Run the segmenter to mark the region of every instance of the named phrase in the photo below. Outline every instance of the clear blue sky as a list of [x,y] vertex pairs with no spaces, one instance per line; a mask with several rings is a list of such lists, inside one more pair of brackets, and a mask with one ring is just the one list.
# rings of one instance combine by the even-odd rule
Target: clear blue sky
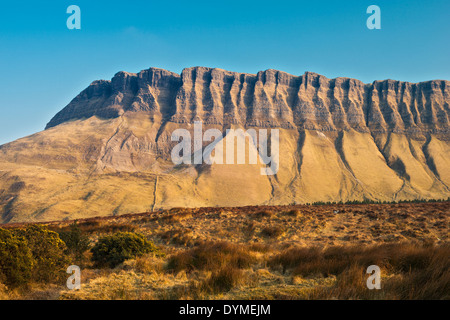
[[[433,79],[450,79],[450,0],[420,1],[416,0],[402,1],[357,0],[353,1],[260,1],[231,0],[223,1],[114,1],[90,0],[20,1],[4,0],[0,6],[0,144],[43,130],[49,119],[95,79],[110,79],[117,71],[137,72],[152,66],[179,72],[185,67],[198,66],[216,67],[234,71],[253,73],[270,68],[282,70],[299,76],[306,71],[316,72],[331,78],[339,76],[353,77],[366,82],[387,78],[415,82]],[[67,7],[73,3],[81,8],[81,30],[67,30]],[[368,30],[366,8],[374,3],[381,8],[381,30]]]

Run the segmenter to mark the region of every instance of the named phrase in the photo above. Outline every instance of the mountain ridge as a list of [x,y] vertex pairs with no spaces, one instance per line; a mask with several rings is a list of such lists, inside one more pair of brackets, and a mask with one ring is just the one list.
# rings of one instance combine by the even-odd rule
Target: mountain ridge
[[151,115],[176,123],[191,123],[196,119],[211,124],[240,124],[246,126],[295,128],[322,130],[337,130],[351,128],[361,132],[375,131],[405,133],[422,138],[421,132],[442,133],[444,138],[448,136],[450,112],[450,80],[436,80],[414,83],[391,80],[375,81],[370,84],[366,84],[356,79],[341,77],[330,79],[314,72],[306,72],[301,76],[294,76],[284,72],[270,69],[253,74],[232,72],[215,68],[193,67],[184,69],[180,75],[163,69],[151,68],[138,73],[118,72],[110,81],[104,80],[95,81],[83,91],[62,110],[47,124],[46,129],[67,121],[95,115],[102,118],[115,118],[127,111],[145,111]]
[[[253,75],[203,67],[185,68],[180,75],[163,69],[152,68],[136,73],[118,72],[110,81],[97,79],[51,119],[45,130],[0,146],[0,222],[46,221],[117,215],[176,207],[240,206],[255,205],[283,205],[318,202],[333,202],[358,200],[391,201],[419,199],[447,199],[450,195],[450,140],[449,125],[450,81],[436,80],[415,84],[390,80],[378,81],[368,84],[349,78],[330,79],[310,71],[299,77],[271,69]],[[223,133],[222,145],[233,138],[226,134],[228,129],[279,129],[279,171],[273,176],[260,175],[263,164],[174,164],[171,160],[171,152],[176,144],[171,138],[173,130],[184,129],[192,134],[194,121],[202,121],[203,130],[216,129]],[[247,140],[245,149],[256,148]]]

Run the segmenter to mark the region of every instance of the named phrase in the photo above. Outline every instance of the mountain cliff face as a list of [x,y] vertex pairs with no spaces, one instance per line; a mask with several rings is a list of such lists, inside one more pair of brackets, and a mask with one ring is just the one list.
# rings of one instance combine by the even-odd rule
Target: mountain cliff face
[[[48,220],[129,213],[176,206],[223,206],[302,203],[315,201],[380,200],[394,200],[424,198],[448,198],[450,194],[450,138],[449,125],[450,81],[438,80],[416,83],[387,80],[365,84],[355,79],[343,78],[330,79],[310,72],[297,76],[274,70],[266,70],[254,75],[201,67],[183,69],[181,75],[154,67],[137,73],[118,72],[110,81],[95,81],[49,121],[45,130],[0,147],[0,220],[4,222]],[[213,128],[225,133],[230,128],[278,129],[280,133],[280,149],[279,170],[275,176],[260,176],[261,164],[220,165],[174,165],[170,159],[170,152],[176,143],[171,141],[171,133],[180,127],[192,132],[194,121],[202,121],[204,131]]]
[[87,118],[95,115],[102,118],[115,118],[128,111],[144,111],[152,118],[157,118],[176,123],[191,123],[195,120],[200,120],[207,124],[216,124],[225,126],[235,124],[246,126],[294,128],[329,131],[353,129],[362,132],[389,132],[404,133],[424,138],[427,133],[442,133],[444,137],[448,136],[450,111],[450,81],[436,80],[416,84],[391,80],[376,81],[371,84],[365,84],[358,80],[347,78],[328,79],[318,74],[308,72],[301,76],[294,76],[280,71],[272,70],[261,71],[256,75],[232,72],[219,69],[197,67],[185,69],[180,75],[165,70],[153,68],[135,74],[123,72],[117,73],[111,81],[95,81],[49,122],[47,129],[69,120]]

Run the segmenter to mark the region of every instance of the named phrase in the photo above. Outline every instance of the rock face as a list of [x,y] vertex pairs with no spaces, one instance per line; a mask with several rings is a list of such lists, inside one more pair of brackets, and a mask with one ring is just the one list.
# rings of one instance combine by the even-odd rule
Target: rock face
[[206,124],[216,124],[224,126],[235,124],[244,126],[293,128],[328,131],[353,129],[360,132],[388,132],[405,133],[423,138],[429,133],[440,133],[445,137],[449,135],[450,99],[450,81],[438,80],[416,83],[412,83],[390,80],[378,81],[368,84],[349,78],[330,79],[315,73],[307,72],[301,76],[294,76],[280,71],[270,70],[262,71],[255,75],[201,67],[187,68],[179,75],[162,69],[150,68],[137,74],[122,72],[117,73],[111,81],[95,81],[49,122],[47,129],[70,120],[88,118],[95,115],[101,118],[115,118],[126,112],[144,111],[152,118],[156,118],[176,123],[191,123],[197,119]]
[[[183,69],[181,75],[154,67],[137,73],[118,72],[110,81],[95,81],[75,98],[51,120],[44,131],[0,146],[0,222],[60,220],[148,211],[171,207],[228,206],[305,203],[319,201],[380,200],[386,201],[423,198],[446,199],[450,196],[450,81],[441,80],[413,83],[386,80],[365,84],[355,79],[343,78],[330,79],[310,72],[297,76],[274,70],[262,71],[255,75],[201,67]],[[171,161],[170,154],[176,142],[170,141],[173,131],[181,128],[193,132],[194,121],[202,121],[203,130],[217,129],[225,135],[220,142],[228,143],[227,129],[278,129],[280,134],[279,168],[275,176],[260,175],[261,163],[176,165]],[[246,149],[256,148],[248,140]]]

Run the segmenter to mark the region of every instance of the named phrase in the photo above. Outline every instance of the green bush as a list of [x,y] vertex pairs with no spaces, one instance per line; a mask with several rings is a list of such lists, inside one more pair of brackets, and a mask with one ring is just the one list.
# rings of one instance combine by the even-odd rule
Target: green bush
[[154,252],[155,253],[160,254],[159,250],[152,242],[147,240],[142,234],[127,232],[119,232],[112,235],[105,236],[99,239],[95,246],[91,249],[92,253],[92,259],[96,265],[101,267],[105,266],[114,267],[126,260],[141,256],[146,253]]
[[0,228],[0,281],[11,287],[18,287],[26,284],[31,280],[34,261],[31,251],[28,247],[26,239],[22,237],[14,235],[11,231]]
[[15,235],[26,239],[28,247],[31,251],[32,256],[35,262],[32,269],[33,277],[33,281],[53,282],[57,282],[66,277],[66,269],[69,265],[69,262],[65,254],[66,246],[57,233],[49,230],[46,227],[37,225],[31,225],[23,229],[18,229],[14,230]]
[[76,221],[69,226],[69,231],[63,231],[59,232],[60,238],[63,240],[67,247],[67,253],[73,256],[77,262],[83,262],[83,253],[90,249],[90,242],[89,237],[82,232]]

